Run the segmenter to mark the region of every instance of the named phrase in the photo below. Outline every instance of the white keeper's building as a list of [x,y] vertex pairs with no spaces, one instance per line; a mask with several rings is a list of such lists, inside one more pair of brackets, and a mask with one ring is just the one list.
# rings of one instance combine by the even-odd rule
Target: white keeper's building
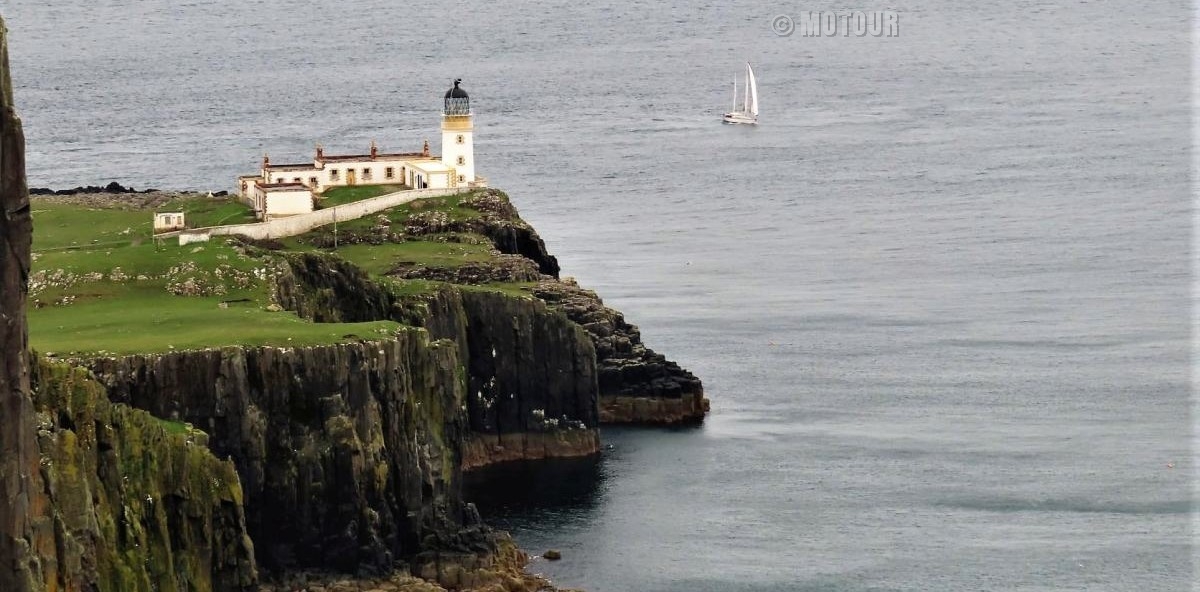
[[445,92],[441,126],[442,134],[441,157],[431,155],[428,140],[419,152],[382,153],[373,141],[367,154],[327,155],[319,144],[312,162],[300,164],[272,164],[265,154],[259,174],[237,177],[237,194],[254,209],[258,218],[265,220],[273,218],[311,212],[319,195],[331,187],[362,185],[403,185],[406,189],[449,188],[475,185],[483,181],[476,177],[473,153],[473,118],[468,95],[460,86],[461,80],[455,80],[453,87]]

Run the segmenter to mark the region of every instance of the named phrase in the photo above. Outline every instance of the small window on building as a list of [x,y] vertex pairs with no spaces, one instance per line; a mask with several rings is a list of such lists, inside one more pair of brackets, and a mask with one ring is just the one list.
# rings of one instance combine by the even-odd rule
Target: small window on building
[[331,169],[330,172],[330,178],[333,180],[337,180],[339,177],[339,173],[338,169]]
[[457,165],[461,166],[465,165],[465,157],[463,156],[458,156],[457,161]]
[[362,171],[363,179],[368,180],[372,178],[372,169],[368,168],[363,168]]
[[465,176],[463,175],[458,175],[457,177],[457,181],[460,182],[465,182]]
[[456,143],[459,144],[464,144],[465,142],[465,136],[461,134],[458,134],[456,138]]
[[294,183],[301,183],[301,178],[299,177],[294,177],[293,180]]
[[389,179],[393,179],[394,177],[394,167],[386,167],[385,170],[385,178]]
[[309,180],[309,184],[315,187],[318,183],[317,177],[310,177]]

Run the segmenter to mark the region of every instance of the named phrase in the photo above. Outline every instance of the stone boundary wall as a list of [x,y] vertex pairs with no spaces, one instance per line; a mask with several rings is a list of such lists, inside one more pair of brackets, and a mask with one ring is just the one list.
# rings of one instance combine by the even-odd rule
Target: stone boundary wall
[[275,239],[298,235],[337,221],[343,222],[356,219],[419,199],[466,193],[481,188],[479,184],[467,187],[405,190],[303,214],[275,219],[259,223],[228,225],[182,230],[155,235],[156,239],[178,237],[180,245],[209,240],[210,236],[231,235],[243,235],[253,239]]

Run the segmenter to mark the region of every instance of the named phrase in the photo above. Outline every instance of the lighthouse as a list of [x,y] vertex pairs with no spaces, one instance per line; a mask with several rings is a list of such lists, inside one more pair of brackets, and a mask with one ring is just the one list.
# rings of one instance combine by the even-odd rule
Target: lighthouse
[[476,181],[473,153],[473,120],[468,93],[460,87],[461,79],[455,79],[452,88],[445,92],[441,126],[442,132],[442,151],[441,162],[452,169],[451,184],[460,186]]

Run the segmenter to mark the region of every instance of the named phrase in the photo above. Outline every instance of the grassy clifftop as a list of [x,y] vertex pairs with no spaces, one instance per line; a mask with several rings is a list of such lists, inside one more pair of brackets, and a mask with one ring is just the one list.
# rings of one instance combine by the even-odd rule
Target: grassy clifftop
[[[512,221],[520,222],[502,192],[492,191],[420,200],[371,216],[339,224],[336,240],[332,226],[270,245],[250,246],[235,238],[218,237],[207,243],[179,246],[175,240],[153,240],[150,235],[153,211],[187,211],[189,226],[246,221],[246,208],[231,200],[191,196],[168,199],[107,197],[103,199],[37,197],[33,199],[34,233],[29,315],[31,344],[38,351],[80,355],[145,353],[235,345],[295,346],[325,344],[393,334],[400,326],[391,320],[356,323],[314,323],[282,310],[274,302],[274,286],[283,255],[289,252],[326,252],[350,262],[399,293],[426,294],[445,282],[478,284],[478,288],[521,294],[536,278],[536,270],[514,278],[503,275],[479,276],[488,281],[457,281],[456,269],[493,269],[502,255],[477,222],[492,208],[510,212]],[[442,271],[436,279],[428,279],[429,269]]]

